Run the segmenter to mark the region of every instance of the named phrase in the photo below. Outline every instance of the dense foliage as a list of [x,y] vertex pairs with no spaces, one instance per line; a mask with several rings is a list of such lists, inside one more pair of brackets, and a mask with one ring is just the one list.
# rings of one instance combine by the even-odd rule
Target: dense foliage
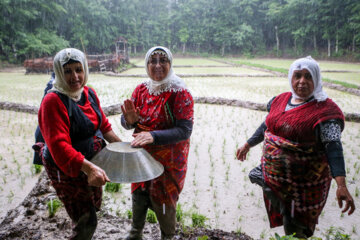
[[129,49],[132,53],[143,52],[153,45],[162,45],[170,47],[174,52],[212,54],[265,54],[280,55],[287,54],[300,55],[306,53],[318,54],[323,53],[328,56],[341,56],[348,53],[359,57],[360,39],[360,1],[356,0],[211,0],[56,0],[52,1],[42,0],[1,0],[0,7],[2,18],[0,25],[0,56],[3,61],[18,62],[28,58],[52,55],[61,48],[68,46],[85,49],[87,53],[108,53],[114,51],[114,41],[120,36],[126,37],[129,44]]

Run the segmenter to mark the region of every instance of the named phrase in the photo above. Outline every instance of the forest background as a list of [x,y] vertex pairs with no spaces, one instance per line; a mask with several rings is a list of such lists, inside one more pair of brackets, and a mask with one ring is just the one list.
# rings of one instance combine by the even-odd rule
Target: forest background
[[138,55],[155,45],[168,46],[173,52],[203,56],[224,55],[294,57],[308,55],[318,58],[360,60],[360,1],[356,0],[197,0],[22,0],[1,0],[0,5],[1,17],[0,26],[0,62],[20,63],[28,58],[51,56],[64,47],[74,47],[84,50],[87,54],[109,53],[114,51],[114,42],[120,36],[127,38],[131,55]]

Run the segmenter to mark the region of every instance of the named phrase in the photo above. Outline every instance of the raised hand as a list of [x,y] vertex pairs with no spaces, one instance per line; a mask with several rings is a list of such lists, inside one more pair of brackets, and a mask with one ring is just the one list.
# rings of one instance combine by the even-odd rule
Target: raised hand
[[128,99],[124,101],[124,103],[121,107],[121,109],[127,124],[132,125],[138,122],[139,118],[140,109],[139,108],[135,108],[134,102],[132,100]]

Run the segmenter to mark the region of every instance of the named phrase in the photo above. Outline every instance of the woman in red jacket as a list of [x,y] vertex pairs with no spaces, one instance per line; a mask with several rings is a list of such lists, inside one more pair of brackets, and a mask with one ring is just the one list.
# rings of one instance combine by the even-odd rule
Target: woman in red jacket
[[110,142],[121,141],[119,137],[114,133],[108,120],[101,109],[99,100],[94,90],[86,86],[88,78],[88,65],[84,53],[74,48],[66,48],[57,53],[54,59],[55,82],[44,98],[39,109],[38,118],[40,129],[45,141],[45,145],[41,151],[42,161],[53,186],[74,224],[72,239],[91,239],[95,231],[97,223],[96,213],[99,209],[101,204],[102,190],[101,186],[109,180],[105,172],[100,168],[90,162],[92,157],[106,145],[104,139]]

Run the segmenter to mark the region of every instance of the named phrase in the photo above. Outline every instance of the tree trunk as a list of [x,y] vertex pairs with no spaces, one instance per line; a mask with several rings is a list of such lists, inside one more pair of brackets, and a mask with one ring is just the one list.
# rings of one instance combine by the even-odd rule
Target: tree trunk
[[338,53],[338,48],[339,42],[338,37],[338,33],[336,33],[336,41],[335,45],[336,43],[335,48],[335,52]]
[[279,27],[275,26],[275,30],[276,42],[276,52],[278,57],[279,53],[279,47],[280,43],[279,42],[278,32],[278,28]]
[[314,51],[317,52],[317,47],[316,34],[313,35]]
[[355,52],[355,34],[353,35],[352,46],[352,52]]
[[134,45],[134,51],[133,51],[136,56],[136,45]]
[[331,55],[331,42],[329,37],[328,39],[328,57],[332,56]]
[[294,50],[296,54],[297,50],[297,44],[296,40],[298,39],[294,38]]
[[221,49],[221,56],[224,56],[225,49],[225,45],[223,42]]
[[185,54],[186,48],[186,43],[184,41],[182,49],[182,54]]

